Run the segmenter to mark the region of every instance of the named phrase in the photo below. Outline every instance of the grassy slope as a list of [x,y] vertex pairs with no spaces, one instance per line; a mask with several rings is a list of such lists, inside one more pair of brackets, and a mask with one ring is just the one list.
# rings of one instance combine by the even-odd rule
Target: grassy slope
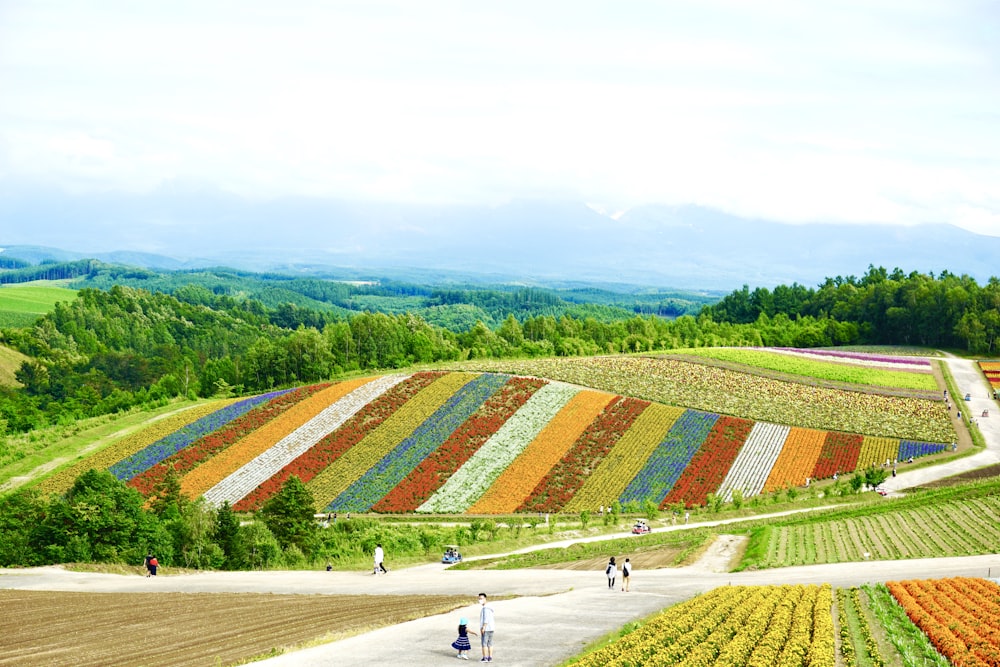
[[15,378],[15,372],[28,357],[10,348],[0,345],[0,386],[16,387],[21,385]]
[[810,359],[787,354],[756,349],[730,348],[697,348],[673,351],[672,353],[706,357],[743,364],[749,367],[760,368],[813,378],[870,386],[920,390],[937,392],[938,388],[928,368],[923,372],[891,370],[841,362]]
[[32,282],[0,287],[0,327],[9,327],[13,328],[29,326],[40,316],[50,312],[58,302],[71,301],[78,291],[64,287],[65,281],[34,281]]
[[145,426],[152,420],[191,406],[192,402],[175,403],[150,411],[136,411],[118,415],[108,415],[80,421],[70,425],[55,426],[25,434],[7,435],[3,441],[4,454],[0,468],[0,492],[42,478],[74,462],[83,456],[94,453],[124,436]]

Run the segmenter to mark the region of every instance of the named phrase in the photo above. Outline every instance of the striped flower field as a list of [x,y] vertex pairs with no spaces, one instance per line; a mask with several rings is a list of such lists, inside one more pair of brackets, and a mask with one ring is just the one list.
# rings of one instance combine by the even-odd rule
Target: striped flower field
[[747,497],[893,460],[941,452],[945,444],[795,427],[658,404],[557,382],[497,373],[432,371],[361,378],[203,405],[160,421],[117,442],[40,484],[44,492],[63,492],[78,474],[90,467],[109,470],[145,495],[153,495],[171,468],[179,478],[182,492],[217,505],[227,502],[240,510],[257,510],[292,475],[299,476],[314,496],[317,511],[474,514],[580,511],[619,502],[704,504],[712,493],[728,499],[737,490]]

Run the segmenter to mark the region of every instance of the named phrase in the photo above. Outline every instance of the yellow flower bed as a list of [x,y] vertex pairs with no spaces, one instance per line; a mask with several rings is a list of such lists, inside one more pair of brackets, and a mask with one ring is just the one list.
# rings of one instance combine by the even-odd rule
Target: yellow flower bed
[[608,505],[618,498],[641,469],[678,418],[684,413],[684,409],[653,403],[648,406],[622,436],[566,506],[565,511],[576,512]]
[[566,454],[583,432],[613,398],[611,394],[586,390],[575,395],[498,478],[483,496],[466,511],[472,514],[482,513],[495,514],[514,512],[528,496],[546,474]]
[[470,373],[455,372],[443,375],[404,404],[388,418],[309,482],[307,487],[314,497],[316,510],[321,511],[332,501],[398,445],[445,403],[458,390],[478,375]]
[[899,450],[900,441],[896,438],[865,436],[862,443],[856,469],[863,470],[873,465],[877,466],[884,465],[887,460],[892,463],[897,459]]
[[192,470],[181,479],[181,492],[189,498],[196,498],[305,423],[323,409],[373,379],[369,377],[348,380],[331,386],[301,401],[270,422],[256,430]]
[[43,493],[63,493],[70,488],[78,476],[89,469],[106,470],[120,461],[140,451],[176,431],[200,419],[241,399],[225,399],[194,406],[177,413],[152,421],[149,425],[118,440],[109,446],[50,477],[39,484],[38,489]]
[[831,667],[835,664],[832,616],[832,596],[830,586],[786,585],[785,586],[721,587],[668,609],[635,631],[606,646],[583,657],[573,664],[588,667],[629,667],[650,666],[711,667],[717,665],[733,667]]

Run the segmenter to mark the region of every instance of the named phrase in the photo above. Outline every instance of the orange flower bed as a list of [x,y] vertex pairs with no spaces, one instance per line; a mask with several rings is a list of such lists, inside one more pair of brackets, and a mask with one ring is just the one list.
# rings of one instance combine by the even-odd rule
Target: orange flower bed
[[123,437],[99,452],[86,458],[43,481],[38,488],[43,493],[63,493],[71,487],[78,476],[90,469],[106,470],[119,461],[140,451],[164,437],[204,417],[233,403],[239,399],[224,399],[190,407],[156,421],[141,430]]
[[181,492],[189,498],[197,498],[221,480],[232,473],[302,425],[326,407],[372,379],[368,377],[349,380],[334,385],[307,398],[285,412],[277,418],[261,427],[189,472],[181,478]]
[[888,589],[912,621],[930,640],[936,649],[957,667],[995,667],[1000,664],[1000,587],[986,580],[956,577],[938,580],[910,580],[887,583]]
[[480,513],[493,514],[514,512],[527,497],[544,476],[565,454],[586,428],[601,412],[614,396],[606,393],[584,390],[575,395],[498,478],[485,494],[466,511],[472,514]]
[[764,485],[764,492],[769,492],[789,486],[796,486],[803,485],[810,474],[818,459],[826,437],[826,432],[812,429],[793,427],[788,436],[781,452]]

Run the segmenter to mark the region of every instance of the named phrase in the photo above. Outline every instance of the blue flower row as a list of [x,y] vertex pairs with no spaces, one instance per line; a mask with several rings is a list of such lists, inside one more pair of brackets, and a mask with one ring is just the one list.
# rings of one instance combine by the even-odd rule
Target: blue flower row
[[199,419],[164,437],[132,455],[114,464],[109,469],[119,480],[128,481],[188,446],[198,439],[209,434],[248,412],[255,407],[291,390],[282,390],[248,398],[229,405]]
[[938,453],[944,450],[947,445],[915,441],[901,440],[899,447],[898,460],[905,460],[911,457],[919,457]]
[[643,467],[618,498],[621,503],[632,501],[640,502],[647,498],[659,505],[677,481],[690,461],[707,437],[718,418],[718,414],[688,409],[680,416],[648,459]]
[[411,473],[416,466],[448,439],[452,433],[470,418],[472,414],[507,382],[510,376],[484,373],[463,386],[446,402],[380,461],[330,503],[324,511],[367,511]]

